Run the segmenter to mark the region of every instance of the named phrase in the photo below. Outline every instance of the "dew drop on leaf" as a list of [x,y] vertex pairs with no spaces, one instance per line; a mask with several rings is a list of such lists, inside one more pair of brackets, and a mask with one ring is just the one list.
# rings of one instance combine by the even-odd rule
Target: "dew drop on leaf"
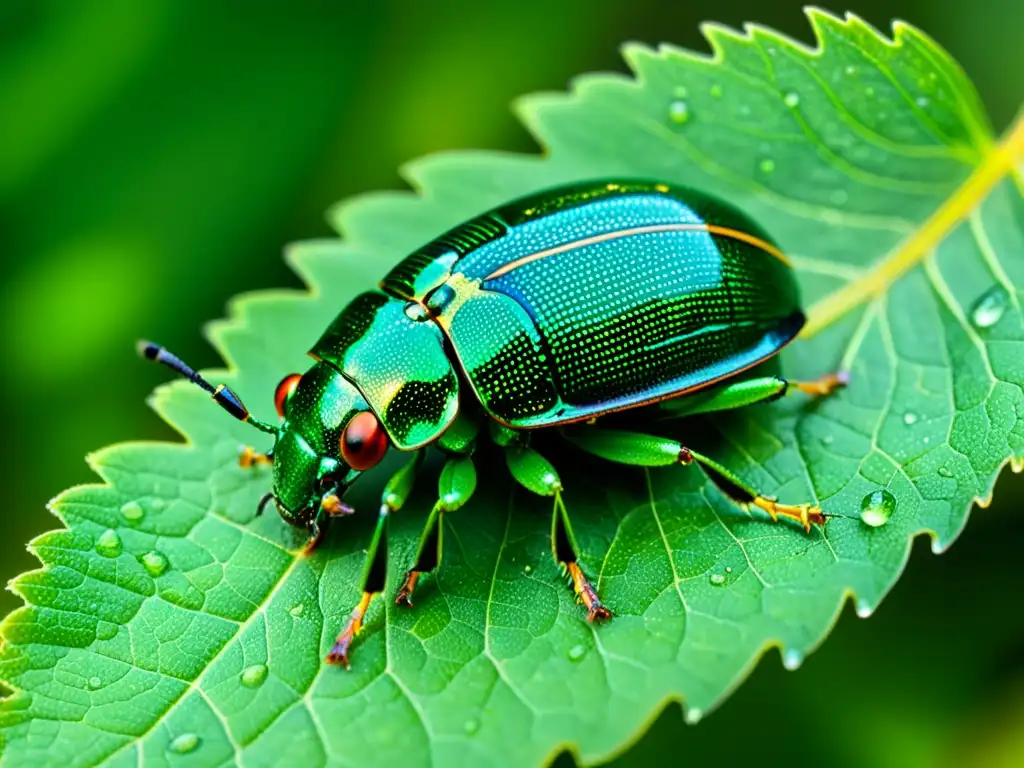
[[108,529],[101,534],[96,542],[96,550],[100,555],[111,558],[117,557],[122,553],[123,545],[120,537],[117,532],[112,529]]
[[918,420],[918,416],[912,412],[908,412],[903,415],[903,420],[906,425],[911,425],[915,424]]
[[840,206],[846,204],[848,200],[848,192],[844,189],[836,189],[831,192],[829,196],[830,201],[833,205]]
[[674,95],[678,98],[683,98],[688,95],[688,91],[686,87],[679,85],[674,90]]
[[790,671],[794,671],[800,667],[803,661],[803,655],[799,650],[791,648],[792,649],[787,649],[783,655],[783,664],[784,668]]
[[947,478],[951,478],[955,475],[951,470],[944,466],[938,467],[937,473],[942,477]]
[[121,508],[121,512],[127,522],[131,524],[136,524],[144,517],[144,509],[136,501],[131,501],[124,504]]
[[693,725],[698,723],[703,718],[703,709],[692,707],[686,709],[684,719],[687,724]]
[[669,117],[671,121],[678,124],[682,124],[688,121],[690,115],[688,106],[685,101],[677,100],[670,103],[669,108]]
[[474,735],[479,730],[480,726],[479,720],[472,718],[465,721],[464,726],[464,730],[467,735]]
[[242,685],[249,688],[256,688],[262,685],[267,678],[268,670],[266,664],[257,664],[246,667],[241,673],[240,678]]
[[530,574],[533,570],[531,565],[526,565],[524,568],[524,573],[526,574]]
[[879,527],[886,524],[895,510],[897,503],[895,498],[888,490],[880,489],[865,496],[861,504],[860,518],[866,524],[872,527]]
[[784,97],[784,102],[787,107],[794,108],[799,105],[800,99],[798,94],[794,92],[788,92]]
[[851,65],[848,65],[845,69],[846,74],[848,75],[852,75],[856,74],[857,70],[855,66]]
[[826,446],[831,445],[834,441],[834,436],[830,434],[831,435],[826,435],[821,438],[821,442]]
[[195,733],[185,733],[180,735],[171,741],[168,747],[169,751],[179,754],[188,754],[195,750],[199,745],[201,740]]
[[304,611],[304,604],[300,603],[289,609],[289,612],[292,617],[298,619],[303,615]]
[[971,311],[971,320],[973,325],[980,329],[990,328],[1000,320],[1005,312],[1009,299],[1007,292],[1000,286],[995,286],[983,294],[974,305]]
[[775,168],[775,162],[770,158],[766,158],[761,160],[758,167],[762,173],[769,174],[773,172]]
[[922,97],[915,98],[915,103],[920,107],[925,108],[930,104],[930,100],[926,97]]
[[102,687],[102,681],[100,677],[93,676],[88,679],[87,683],[89,690],[96,690]]
[[141,561],[146,571],[154,578],[163,574],[166,570],[168,566],[168,561],[165,555],[158,551],[153,550],[142,556]]
[[712,585],[719,586],[724,585],[726,580],[724,575],[716,573],[710,575],[710,582]]
[[570,661],[577,662],[583,659],[587,652],[587,650],[585,646],[581,644],[577,644],[568,651],[568,657]]
[[872,607],[864,600],[858,600],[856,607],[856,613],[859,618],[865,619],[870,617],[873,613]]

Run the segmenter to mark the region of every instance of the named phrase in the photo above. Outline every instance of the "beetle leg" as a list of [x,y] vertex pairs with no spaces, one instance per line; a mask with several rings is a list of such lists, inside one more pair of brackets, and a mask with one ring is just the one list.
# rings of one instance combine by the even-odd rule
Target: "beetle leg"
[[826,396],[847,384],[849,380],[848,372],[828,373],[813,381],[791,381],[775,376],[760,377],[736,381],[729,384],[695,392],[686,396],[661,402],[658,406],[663,418],[678,418],[697,414],[731,410],[762,402],[768,402],[788,394],[798,392],[813,396]]
[[601,603],[596,591],[583,573],[578,561],[578,548],[566,507],[562,498],[562,483],[554,466],[532,449],[527,447],[510,447],[506,449],[506,461],[513,478],[526,489],[543,496],[554,497],[551,537],[552,552],[556,561],[564,570],[578,599],[583,602],[587,610],[587,620],[593,622],[611,618],[611,612]]
[[326,658],[327,663],[340,663],[349,668],[348,654],[351,644],[363,625],[364,618],[373,598],[384,590],[386,581],[387,557],[388,521],[390,514],[400,509],[411,493],[417,471],[422,461],[422,452],[419,452],[390,478],[383,491],[377,523],[365,558],[361,582],[361,599],[352,612]]
[[248,468],[259,465],[270,465],[273,461],[272,451],[267,453],[258,453],[251,446],[241,446],[239,454],[239,465],[244,468]]
[[465,456],[450,459],[443,468],[438,484],[439,498],[432,509],[421,536],[414,566],[406,574],[402,586],[397,594],[395,602],[412,607],[411,597],[419,578],[422,574],[435,570],[441,562],[443,549],[443,518],[445,513],[457,510],[467,502],[475,490],[476,484],[476,472],[470,457]]
[[765,511],[776,521],[780,516],[797,520],[809,533],[812,523],[822,524],[826,521],[819,506],[811,504],[789,505],[780,503],[758,493],[727,469],[710,458],[696,452],[671,439],[623,431],[590,428],[583,429],[567,429],[562,433],[572,442],[587,452],[614,462],[648,467],[667,466],[679,463],[686,465],[696,462],[710,479],[729,499],[746,508],[756,507]]

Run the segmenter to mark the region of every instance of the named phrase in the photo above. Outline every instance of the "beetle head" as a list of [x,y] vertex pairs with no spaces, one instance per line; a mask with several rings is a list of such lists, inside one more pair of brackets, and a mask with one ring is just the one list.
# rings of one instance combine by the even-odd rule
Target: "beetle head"
[[215,387],[178,358],[163,348],[149,342],[139,342],[138,349],[144,357],[168,366],[209,393],[217,403],[234,416],[275,437],[274,447],[267,455],[273,462],[273,489],[260,504],[273,500],[283,518],[296,526],[309,527],[326,516],[350,513],[350,509],[340,498],[355,479],[382,459],[390,444],[384,429],[357,388],[328,363],[319,361],[303,375],[293,374],[281,381],[275,393],[275,404],[283,422],[277,427],[253,417],[237,395],[224,385]]

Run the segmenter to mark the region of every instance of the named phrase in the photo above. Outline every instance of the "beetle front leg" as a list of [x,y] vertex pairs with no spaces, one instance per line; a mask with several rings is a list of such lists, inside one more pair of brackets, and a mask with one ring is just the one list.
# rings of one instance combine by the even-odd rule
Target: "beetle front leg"
[[564,570],[570,579],[575,594],[587,609],[587,620],[591,622],[610,619],[613,614],[600,600],[596,591],[584,574],[579,564],[578,547],[573,532],[567,509],[562,498],[562,483],[553,465],[529,447],[511,446],[506,449],[506,461],[513,478],[526,489],[540,495],[554,498],[551,532],[551,543],[554,559]]
[[739,505],[747,508],[756,507],[766,512],[776,521],[780,516],[796,520],[809,532],[812,523],[824,524],[825,518],[819,506],[812,504],[791,505],[779,503],[773,499],[760,494],[731,472],[713,460],[688,448],[674,440],[644,434],[604,429],[564,429],[565,437],[587,452],[614,462],[647,467],[669,466],[675,464],[689,465],[696,462],[722,493]]
[[412,594],[421,575],[433,571],[440,565],[443,551],[443,536],[444,514],[458,509],[466,503],[475,491],[476,483],[476,472],[470,456],[464,456],[450,459],[443,468],[438,483],[439,499],[432,508],[419,542],[415,564],[407,573],[395,600],[396,604],[403,604],[412,608]]
[[384,590],[386,581],[388,525],[389,516],[400,509],[411,493],[417,472],[422,460],[422,452],[419,452],[392,476],[384,488],[377,522],[364,561],[361,583],[361,598],[349,617],[326,658],[327,663],[340,663],[349,668],[348,654],[351,644],[363,626],[364,619],[373,598]]
[[239,456],[239,465],[243,468],[249,468],[261,465],[270,465],[273,461],[273,451],[265,453],[260,453],[250,446],[246,445],[240,447]]
[[731,410],[762,402],[767,402],[797,392],[816,397],[828,396],[849,382],[849,376],[846,371],[825,374],[814,381],[793,381],[773,376],[753,378],[736,381],[726,385],[699,391],[679,398],[664,401],[658,406],[663,418],[679,418],[698,414]]

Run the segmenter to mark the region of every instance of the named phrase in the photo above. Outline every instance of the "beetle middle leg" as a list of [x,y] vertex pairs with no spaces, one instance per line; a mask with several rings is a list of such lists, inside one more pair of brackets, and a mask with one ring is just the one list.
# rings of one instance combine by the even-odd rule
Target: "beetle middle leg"
[[600,600],[596,591],[584,574],[579,564],[578,547],[573,532],[570,519],[562,495],[562,484],[559,476],[553,465],[531,448],[517,445],[509,445],[506,449],[506,462],[513,477],[520,485],[537,494],[554,498],[551,534],[552,552],[557,563],[563,567],[571,582],[575,594],[587,609],[587,619],[592,622],[609,619],[613,616],[610,611]]
[[378,519],[364,561],[361,583],[361,597],[326,658],[327,663],[340,663],[349,668],[348,653],[352,642],[362,628],[365,615],[374,597],[385,589],[387,566],[388,522],[390,514],[400,509],[411,493],[417,471],[422,461],[421,451],[398,470],[386,484],[382,496]]
[[782,504],[771,498],[761,495],[722,465],[674,440],[639,433],[588,427],[564,430],[565,437],[587,452],[611,461],[638,466],[653,467],[697,463],[713,483],[729,498],[743,507],[756,507],[766,512],[775,520],[783,516],[798,521],[809,533],[812,523],[822,524],[826,521],[819,506],[807,503],[796,505]]

